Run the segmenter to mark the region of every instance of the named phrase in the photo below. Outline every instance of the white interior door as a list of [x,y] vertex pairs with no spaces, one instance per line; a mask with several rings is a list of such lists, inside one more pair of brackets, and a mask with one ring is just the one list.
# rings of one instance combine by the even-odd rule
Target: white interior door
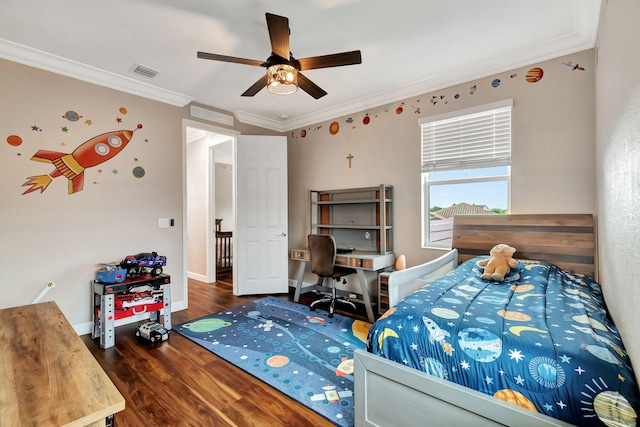
[[238,136],[236,142],[235,170],[236,186],[236,214],[235,241],[233,259],[234,291],[235,295],[286,293],[288,289],[288,239],[287,142],[286,137],[274,136]]

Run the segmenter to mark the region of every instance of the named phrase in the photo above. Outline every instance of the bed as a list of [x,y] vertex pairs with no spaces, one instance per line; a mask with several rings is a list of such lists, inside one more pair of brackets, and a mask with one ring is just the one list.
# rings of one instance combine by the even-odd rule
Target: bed
[[[486,215],[482,216],[455,216],[452,250],[434,261],[400,271],[385,273],[390,295],[402,298],[370,328],[367,352],[359,350],[354,353],[355,426],[460,426],[567,426],[572,425],[635,426],[640,404],[636,379],[616,328],[607,314],[596,274],[594,225],[592,215]],[[479,278],[482,270],[477,264],[496,243],[506,243],[518,249],[514,257],[520,262],[500,283],[485,282]]]

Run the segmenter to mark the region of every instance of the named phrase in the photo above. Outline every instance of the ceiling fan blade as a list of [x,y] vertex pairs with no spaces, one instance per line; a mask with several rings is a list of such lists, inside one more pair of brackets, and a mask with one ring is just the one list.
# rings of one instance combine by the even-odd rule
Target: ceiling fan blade
[[269,35],[272,49],[272,53],[281,57],[288,61],[290,60],[290,31],[288,18],[268,13],[266,13],[266,17]]
[[223,55],[221,55],[197,51],[197,57],[202,59],[206,59],[226,62],[237,63],[256,66],[261,66],[265,67],[268,65],[263,61],[254,60],[235,57]]
[[298,86],[314,98],[318,99],[328,94],[322,89],[310,80],[300,73],[298,73]]
[[360,50],[340,53],[306,58],[298,59],[298,62],[302,71],[306,70],[324,68],[358,64],[362,63],[361,54]]
[[265,75],[255,83],[240,96],[245,96],[250,97],[256,95],[259,91],[265,87],[266,87],[268,81],[268,77],[265,73]]

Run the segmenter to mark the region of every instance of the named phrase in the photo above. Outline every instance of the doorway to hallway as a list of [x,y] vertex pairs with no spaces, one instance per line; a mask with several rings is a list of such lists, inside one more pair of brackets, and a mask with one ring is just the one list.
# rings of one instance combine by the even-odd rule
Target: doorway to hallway
[[185,129],[186,155],[186,229],[187,277],[207,283],[215,282],[219,276],[232,277],[232,245],[235,222],[234,218],[233,157],[233,147],[236,135],[229,131],[198,122],[190,122]]

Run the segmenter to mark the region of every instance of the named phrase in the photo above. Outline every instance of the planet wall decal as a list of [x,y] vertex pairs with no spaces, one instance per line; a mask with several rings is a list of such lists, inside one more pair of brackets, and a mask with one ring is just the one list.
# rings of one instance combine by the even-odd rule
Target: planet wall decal
[[61,117],[66,119],[72,122],[78,121],[78,120],[83,117],[76,112],[71,110],[69,111],[68,111]]
[[335,121],[331,123],[329,127],[330,134],[334,135],[338,133],[339,131],[339,123]]
[[21,137],[17,135],[9,135],[7,138],[7,143],[12,146],[17,146],[21,145],[23,141]]
[[543,76],[544,72],[541,68],[536,67],[529,70],[525,77],[526,81],[531,83],[535,83],[541,80]]

